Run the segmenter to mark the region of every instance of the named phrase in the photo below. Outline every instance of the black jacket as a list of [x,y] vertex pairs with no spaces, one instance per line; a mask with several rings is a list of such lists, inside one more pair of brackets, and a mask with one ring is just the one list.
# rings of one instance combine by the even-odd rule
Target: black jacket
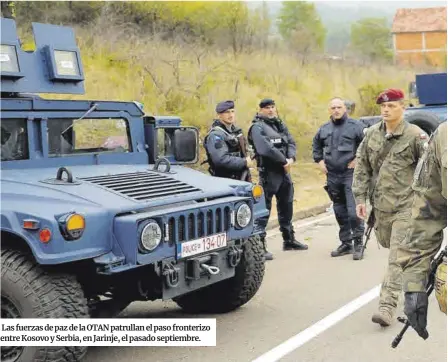
[[265,118],[259,115],[256,115],[249,130],[248,139],[249,143],[254,147],[258,166],[267,170],[279,171],[283,171],[283,167],[287,162],[288,158],[295,160],[296,158],[296,144],[286,125],[279,118],[271,119]]
[[356,156],[357,149],[364,137],[363,128],[362,124],[358,121],[350,118],[346,114],[339,120],[333,121],[332,119],[320,127],[313,140],[313,160],[317,163],[324,159],[328,172],[339,173],[347,171],[347,166]]
[[209,132],[204,141],[204,145],[207,153],[211,173],[216,176],[232,178],[238,178],[238,175],[242,175],[243,171],[247,168],[247,164],[240,147],[238,138],[243,136],[241,128],[232,125],[229,131],[219,120],[215,120]]

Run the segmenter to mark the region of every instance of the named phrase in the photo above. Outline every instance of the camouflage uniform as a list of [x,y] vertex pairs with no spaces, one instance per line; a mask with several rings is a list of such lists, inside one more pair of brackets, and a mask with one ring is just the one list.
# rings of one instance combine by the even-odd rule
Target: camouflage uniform
[[425,292],[431,260],[439,250],[443,241],[443,230],[447,225],[447,192],[446,188],[447,176],[447,123],[443,122],[438,128],[429,144],[428,155],[422,166],[421,171],[417,167],[413,188],[416,192],[412,209],[412,231],[406,241],[400,247],[398,251],[399,263],[403,268],[403,291],[408,292]]
[[[380,245],[390,249],[387,271],[382,284],[380,296],[379,308],[382,315],[387,314],[389,321],[384,325],[389,325],[396,307],[402,283],[401,278],[401,268],[397,262],[397,247],[404,240],[409,224],[413,193],[411,188],[415,167],[424,150],[424,144],[428,138],[425,132],[418,127],[402,120],[397,127],[391,140],[386,138],[386,126],[384,120],[367,129],[365,138],[360,145],[357,152],[357,158],[354,175],[353,188],[356,204],[364,204],[372,193],[371,189],[374,175],[378,174],[376,186],[370,201],[372,205],[376,220],[374,227],[376,237]],[[378,160],[387,142],[395,142],[383,162],[383,167],[378,175],[379,167]]]

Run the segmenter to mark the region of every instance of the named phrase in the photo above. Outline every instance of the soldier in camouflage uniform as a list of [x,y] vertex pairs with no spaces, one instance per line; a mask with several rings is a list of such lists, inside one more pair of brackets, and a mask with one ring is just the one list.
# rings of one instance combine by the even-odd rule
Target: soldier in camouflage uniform
[[398,260],[403,269],[403,290],[405,294],[405,313],[412,326],[422,338],[427,338],[426,323],[428,304],[428,297],[426,293],[426,287],[431,261],[440,248],[443,241],[443,230],[447,225],[447,192],[446,188],[447,176],[447,123],[443,122],[438,128],[429,143],[427,154],[420,162],[415,174],[413,188],[415,192],[414,202],[412,208],[412,227],[410,235],[398,250]]
[[365,137],[358,149],[353,184],[353,190],[358,218],[367,219],[366,202],[369,198],[375,217],[374,228],[377,240],[383,247],[390,249],[388,264],[388,268],[381,287],[379,306],[379,312],[373,315],[372,321],[383,326],[389,326],[392,321],[402,287],[401,275],[402,271],[397,261],[397,252],[398,246],[404,239],[410,224],[410,210],[413,198],[413,192],[411,186],[416,165],[424,150],[424,144],[428,139],[428,135],[417,126],[404,121],[404,115],[403,91],[396,89],[390,89],[378,95],[377,104],[381,105],[382,120],[376,124],[367,129]]

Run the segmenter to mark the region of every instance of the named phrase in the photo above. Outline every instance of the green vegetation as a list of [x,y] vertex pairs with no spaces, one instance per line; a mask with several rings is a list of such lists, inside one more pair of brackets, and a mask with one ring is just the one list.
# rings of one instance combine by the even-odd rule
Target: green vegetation
[[128,138],[126,132],[126,124],[124,120],[120,119],[103,119],[99,121],[85,118],[85,119],[74,121],[73,130],[76,134],[75,143],[75,149],[97,148],[102,147],[109,137],[114,138],[122,139],[124,147]]
[[278,19],[278,25],[279,31],[284,39],[291,47],[292,51],[302,55],[304,64],[306,55],[315,52],[319,52],[323,50],[325,39],[326,31],[318,15],[314,4],[305,2],[283,2]]
[[[276,100],[280,114],[297,138],[299,158],[309,162],[311,154],[310,148],[312,137],[319,126],[328,119],[327,104],[330,97],[339,96],[354,100],[359,105],[357,109],[362,110],[361,104],[373,104],[379,88],[396,87],[407,89],[408,82],[414,79],[414,71],[381,65],[366,66],[319,60],[302,66],[295,57],[287,54],[260,50],[241,54],[235,59],[232,53],[181,45],[154,39],[142,39],[132,35],[125,41],[117,40],[119,34],[114,34],[112,29],[99,36],[96,31],[78,29],[78,43],[82,51],[86,80],[86,95],[73,97],[86,99],[137,100],[144,104],[146,112],[150,114],[175,114],[181,116],[185,122],[200,127],[202,135],[206,132],[214,116],[214,106],[221,100],[232,99],[236,101],[237,119],[240,126],[247,130],[256,111],[259,100],[264,97],[272,97]],[[364,92],[374,86],[376,91]]]
[[393,59],[393,50],[390,29],[387,23],[387,18],[365,18],[352,25],[351,34],[351,44],[352,48],[372,61],[378,61],[385,60],[389,61]]
[[[312,162],[311,141],[319,126],[328,120],[327,104],[330,98],[337,96],[356,101],[356,117],[377,114],[375,99],[378,93],[386,87],[397,87],[406,90],[409,82],[415,79],[416,69],[399,68],[387,63],[377,61],[337,60],[327,59],[320,54],[325,38],[325,30],[319,21],[313,5],[305,3],[285,2],[278,22],[286,40],[268,37],[271,21],[265,3],[259,8],[249,11],[245,2],[38,2],[15,2],[14,9],[25,48],[32,49],[28,24],[32,21],[74,25],[83,60],[86,94],[72,99],[100,99],[142,102],[147,114],[179,115],[185,124],[197,126],[204,137],[215,115],[214,109],[217,102],[228,99],[236,100],[237,123],[247,132],[261,98],[271,97],[276,100],[279,112],[294,136],[298,147],[298,162],[292,169],[299,209],[328,200],[323,190],[324,177]],[[304,50],[300,47],[310,40],[310,33],[313,46],[307,53],[307,62],[297,56]],[[366,22],[360,22],[361,35],[370,36]],[[292,33],[296,36],[294,41],[288,40]],[[61,99],[67,96],[47,95]]]

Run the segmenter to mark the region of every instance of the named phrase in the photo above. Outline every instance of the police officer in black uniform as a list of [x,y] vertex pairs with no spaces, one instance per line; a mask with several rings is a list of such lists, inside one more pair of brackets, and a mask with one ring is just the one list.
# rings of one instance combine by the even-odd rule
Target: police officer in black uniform
[[[284,250],[305,250],[309,247],[295,240],[292,222],[294,192],[293,183],[289,172],[291,164],[295,161],[296,155],[296,144],[283,121],[278,118],[274,100],[270,99],[263,99],[259,105],[259,111],[255,117],[249,131],[248,140],[254,149],[259,172],[260,183],[264,190],[267,209],[271,211],[272,198],[275,194],[277,203],[278,219],[284,242],[283,247]],[[273,255],[266,250],[266,233],[261,235],[265,246],[265,258],[269,260],[273,259]],[[266,228],[270,214],[261,220]]]
[[362,124],[356,120],[349,118],[347,113],[346,106],[341,98],[333,98],[329,103],[330,120],[320,127],[313,140],[313,158],[327,176],[327,182],[326,189],[332,201],[335,215],[340,228],[339,237],[341,244],[337,249],[331,252],[331,256],[335,257],[353,253],[353,260],[359,260],[361,256],[364,230],[365,226],[362,220],[356,216],[356,205],[352,191],[352,185],[356,154],[357,149],[364,136]]
[[249,168],[254,166],[254,163],[250,157],[244,157],[241,145],[245,145],[244,136],[241,129],[234,125],[235,117],[234,102],[230,100],[221,102],[216,106],[216,111],[218,119],[215,119],[209,132],[204,140],[204,144],[207,155],[209,166],[209,171],[211,175],[218,177],[230,178],[240,180],[245,176],[243,181],[251,182],[251,177]]

